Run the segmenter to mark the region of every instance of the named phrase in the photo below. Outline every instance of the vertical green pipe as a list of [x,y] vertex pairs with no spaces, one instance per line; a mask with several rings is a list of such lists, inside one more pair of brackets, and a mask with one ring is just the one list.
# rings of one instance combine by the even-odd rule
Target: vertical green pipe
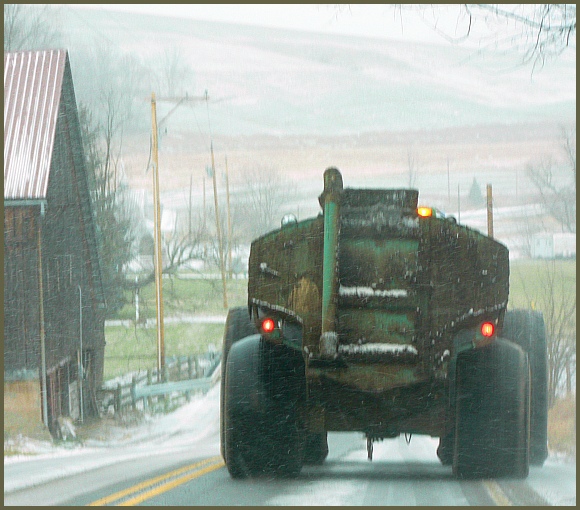
[[338,205],[328,195],[325,200],[324,219],[324,241],[323,264],[323,280],[322,303],[322,332],[334,331],[334,296],[336,292],[336,274],[337,252],[337,243],[338,231],[337,233]]
[[342,176],[336,168],[330,168],[325,171],[324,178],[324,192],[321,198],[323,200],[324,222],[323,274],[322,303],[322,333],[320,351],[321,355],[333,355],[336,343],[335,330],[337,282],[337,259],[339,224],[339,201],[343,189]]

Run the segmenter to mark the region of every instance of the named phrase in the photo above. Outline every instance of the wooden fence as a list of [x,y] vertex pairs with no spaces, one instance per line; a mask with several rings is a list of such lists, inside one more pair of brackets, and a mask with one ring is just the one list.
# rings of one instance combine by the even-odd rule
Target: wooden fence
[[168,360],[160,377],[155,369],[128,374],[122,378],[106,382],[100,390],[101,412],[105,414],[121,414],[128,410],[149,410],[168,409],[184,401],[189,401],[193,393],[208,391],[217,380],[214,373],[221,360],[221,352],[211,352],[197,357],[191,356]]

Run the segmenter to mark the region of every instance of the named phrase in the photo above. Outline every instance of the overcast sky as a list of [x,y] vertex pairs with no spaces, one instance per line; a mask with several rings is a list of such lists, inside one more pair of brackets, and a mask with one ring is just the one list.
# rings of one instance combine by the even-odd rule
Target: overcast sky
[[[429,42],[443,42],[442,38],[431,29],[410,6],[404,6],[405,12],[402,20],[395,6],[382,4],[351,5],[323,4],[98,4],[75,5],[80,8],[96,8],[190,18],[200,20],[218,21],[328,33]],[[439,5],[436,14],[439,26],[444,23],[447,33],[454,34],[458,19],[457,7],[450,14]]]

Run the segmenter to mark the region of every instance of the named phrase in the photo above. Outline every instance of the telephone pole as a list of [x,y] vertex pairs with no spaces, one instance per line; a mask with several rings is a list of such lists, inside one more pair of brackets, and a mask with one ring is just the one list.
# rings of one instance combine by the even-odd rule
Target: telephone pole
[[164,116],[158,124],[157,119],[156,105],[157,101],[154,93],[152,93],[151,98],[152,132],[152,155],[153,179],[154,223],[154,242],[155,246],[154,255],[154,262],[156,289],[157,346],[157,360],[158,380],[161,381],[165,365],[164,325],[163,304],[162,279],[162,258],[161,235],[161,211],[159,191],[158,144],[158,129],[174,112],[179,106],[186,102],[203,101],[208,101],[209,97],[206,90],[204,97],[189,97],[187,93],[184,97],[173,97],[159,98],[158,101],[167,101],[176,103],[174,107]]
[[152,93],[151,101],[152,117],[152,153],[153,175],[154,226],[154,242],[155,246],[154,257],[156,292],[157,343],[157,372],[158,380],[161,381],[165,363],[164,329],[163,312],[162,277],[161,221],[159,193],[158,158],[158,130],[156,112],[156,103],[155,94]]
[[225,158],[225,172],[226,186],[227,208],[227,215],[228,237],[228,271],[229,277],[231,280],[233,275],[232,264],[232,228],[231,217],[230,202],[229,181],[229,177],[227,159],[227,155]]
[[220,223],[217,190],[216,173],[213,148],[213,143],[211,143],[211,159],[213,182],[214,200],[216,223],[216,228],[218,240],[219,259],[223,289],[223,299],[224,309],[228,309],[227,288],[225,272],[225,257],[223,251],[223,242]]
[[487,215],[487,219],[488,235],[490,238],[494,238],[493,219],[493,208],[492,189],[492,185],[487,183],[486,195]]

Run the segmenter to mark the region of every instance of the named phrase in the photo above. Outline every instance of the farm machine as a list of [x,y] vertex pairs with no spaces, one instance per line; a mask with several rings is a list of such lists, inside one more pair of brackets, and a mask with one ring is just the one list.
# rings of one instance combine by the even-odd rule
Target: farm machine
[[345,189],[340,171],[331,167],[324,172],[324,189],[319,198],[321,212],[317,217],[298,222],[294,217],[252,243],[249,261],[248,305],[229,310],[223,345],[221,392],[221,453],[233,479],[264,475],[296,477],[305,464],[323,464],[328,454],[327,432],[358,431],[365,435],[370,459],[374,442],[407,434],[422,434],[439,438],[438,457],[459,478],[527,477],[530,464],[541,465],[547,457],[547,372],[545,327],[541,313],[530,310],[507,310],[509,287],[509,251],[502,243],[427,207],[418,207],[417,189]]

